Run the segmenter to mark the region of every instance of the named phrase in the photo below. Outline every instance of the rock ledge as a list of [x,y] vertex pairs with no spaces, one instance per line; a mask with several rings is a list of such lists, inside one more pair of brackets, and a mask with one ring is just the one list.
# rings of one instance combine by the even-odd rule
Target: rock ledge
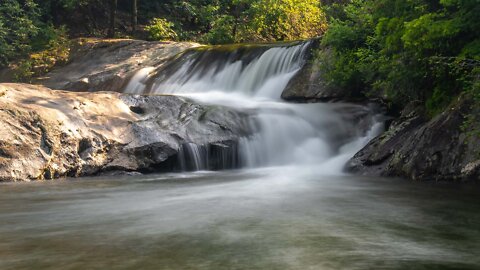
[[171,162],[187,142],[217,150],[230,151],[240,136],[246,136],[249,132],[249,122],[246,115],[223,107],[196,104],[184,98],[172,96],[149,96],[127,95],[109,92],[87,93],[76,93],[52,90],[39,86],[24,84],[0,84],[0,181],[13,181],[85,176],[111,171],[148,172],[175,169],[177,162]]

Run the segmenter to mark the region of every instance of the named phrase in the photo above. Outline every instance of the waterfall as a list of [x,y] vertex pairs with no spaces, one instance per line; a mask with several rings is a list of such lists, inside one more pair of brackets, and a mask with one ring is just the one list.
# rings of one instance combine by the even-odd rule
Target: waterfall
[[205,151],[204,147],[191,143],[186,143],[181,146],[178,156],[178,160],[182,171],[186,171],[191,170],[195,171],[207,169],[207,164],[208,156]]
[[180,171],[218,170],[225,169],[231,169],[239,167],[237,145],[232,145],[228,146],[219,144],[206,146],[192,143],[186,143],[181,145],[177,158]]
[[[216,91],[230,93],[234,92],[254,97],[280,98],[281,92],[293,76],[303,65],[305,60],[303,56],[309,45],[308,41],[307,43],[290,47],[278,47],[269,49],[252,61],[247,61],[241,59],[225,63],[219,63],[216,61],[204,63],[191,61],[187,63],[169,78],[163,81],[160,80],[154,84],[152,89],[154,93],[202,93],[210,91]],[[227,61],[233,57],[227,56]]]
[[299,43],[278,45],[269,47],[263,46],[251,47],[247,46],[202,48],[193,49],[181,55],[159,69],[150,68],[142,69],[132,79],[124,91],[131,93],[171,94],[187,96],[203,103],[231,106],[240,110],[254,108],[256,113],[252,118],[252,125],[258,126],[258,133],[240,139],[234,150],[227,153],[218,154],[212,159],[218,161],[211,165],[212,151],[206,146],[201,146],[190,143],[183,144],[178,155],[178,161],[182,170],[198,170],[221,169],[236,167],[252,167],[302,165],[311,165],[321,169],[328,173],[339,173],[347,160],[357,151],[382,130],[382,123],[368,106],[339,103],[335,104],[318,103],[312,104],[295,104],[282,101],[281,94],[291,79],[305,65],[311,41]]

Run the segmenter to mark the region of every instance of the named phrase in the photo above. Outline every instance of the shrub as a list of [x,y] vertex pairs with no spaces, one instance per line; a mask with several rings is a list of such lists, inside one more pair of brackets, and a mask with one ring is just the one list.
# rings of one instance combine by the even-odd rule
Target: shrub
[[479,34],[480,22],[477,18],[480,7],[474,0],[446,0],[439,3],[425,0],[411,1],[381,0],[375,1],[355,0],[343,5],[343,12],[335,12],[336,18],[330,18],[330,25],[322,41],[323,45],[333,51],[333,60],[320,62],[325,80],[331,85],[353,91],[362,91],[366,96],[370,93],[387,99],[399,108],[413,101],[420,101],[424,103],[428,113],[433,116],[444,110],[456,96],[472,88],[475,78],[473,70],[478,67],[480,48]]
[[249,26],[256,34],[256,39],[265,41],[288,40],[292,40],[305,39],[319,36],[327,29],[327,24],[325,15],[320,7],[319,1],[313,0],[264,0],[260,1],[253,1],[251,9],[251,22]]
[[202,41],[211,44],[227,44],[235,42],[234,29],[235,25],[234,24],[234,17],[226,15],[225,16],[221,16],[214,21],[212,25],[212,29],[206,34],[202,37]]
[[19,0],[2,0],[0,3],[0,66],[6,66],[11,60],[24,55],[31,51],[30,40],[38,33],[39,29],[38,24],[39,12],[36,4],[31,0],[17,1]]
[[39,37],[39,39],[32,42],[32,46],[44,49],[31,54],[28,58],[21,60],[16,64],[13,64],[13,67],[16,81],[26,82],[30,82],[33,77],[40,76],[48,72],[56,65],[67,63],[70,55],[70,41],[65,27],[55,28],[52,26],[47,26],[41,31],[45,34]]
[[165,19],[161,18],[154,18],[150,24],[151,25],[145,26],[145,30],[149,32],[149,38],[153,40],[163,41],[168,40],[177,40],[178,36],[177,34],[174,30],[174,24]]

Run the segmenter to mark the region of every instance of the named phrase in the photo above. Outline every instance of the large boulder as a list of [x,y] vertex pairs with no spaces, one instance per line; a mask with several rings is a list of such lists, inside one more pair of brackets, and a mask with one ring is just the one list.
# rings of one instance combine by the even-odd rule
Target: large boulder
[[97,39],[78,40],[77,45],[72,48],[69,64],[57,67],[51,72],[40,78],[36,79],[36,83],[41,84],[53,89],[58,89],[74,91],[117,91],[122,90],[131,77],[139,70],[146,67],[159,67],[176,55],[188,49],[200,46],[200,44],[189,42],[151,42],[138,40],[122,39],[109,40]]
[[[247,115],[219,106],[209,106],[196,104],[184,98],[172,96],[141,96],[107,92],[89,93],[77,93],[51,90],[45,87],[23,84],[0,84],[0,181],[10,181],[44,179],[93,175],[110,171],[145,172],[175,169],[177,156],[185,144],[192,144],[206,147],[218,155],[219,150],[232,148],[241,136],[246,136],[250,131]],[[212,164],[219,163],[213,159]]]
[[346,168],[350,171],[367,175],[397,176],[409,178],[415,180],[451,180],[464,181],[480,179],[480,141],[476,134],[480,129],[479,123],[475,122],[465,126],[465,120],[468,115],[478,114],[472,107],[472,101],[463,95],[446,111],[430,120],[429,121],[421,109],[422,105],[413,103],[406,107],[399,118],[391,126],[389,130],[373,140],[350,160]]

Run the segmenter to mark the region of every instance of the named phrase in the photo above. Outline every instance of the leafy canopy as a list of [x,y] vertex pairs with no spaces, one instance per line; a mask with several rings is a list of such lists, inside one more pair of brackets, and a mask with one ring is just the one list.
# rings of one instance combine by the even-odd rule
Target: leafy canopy
[[477,16],[480,12],[480,3],[476,0],[378,0],[374,1],[360,0],[353,0],[344,5],[333,5],[328,8],[330,24],[322,42],[324,46],[329,47],[332,53],[320,55],[324,60],[321,67],[330,86],[347,88],[352,92],[360,92],[366,95],[381,96],[393,102],[393,105],[402,106],[413,100],[424,102],[427,109],[433,115],[443,110],[455,96],[464,91],[471,91],[478,80],[478,68],[480,64],[480,21]]

